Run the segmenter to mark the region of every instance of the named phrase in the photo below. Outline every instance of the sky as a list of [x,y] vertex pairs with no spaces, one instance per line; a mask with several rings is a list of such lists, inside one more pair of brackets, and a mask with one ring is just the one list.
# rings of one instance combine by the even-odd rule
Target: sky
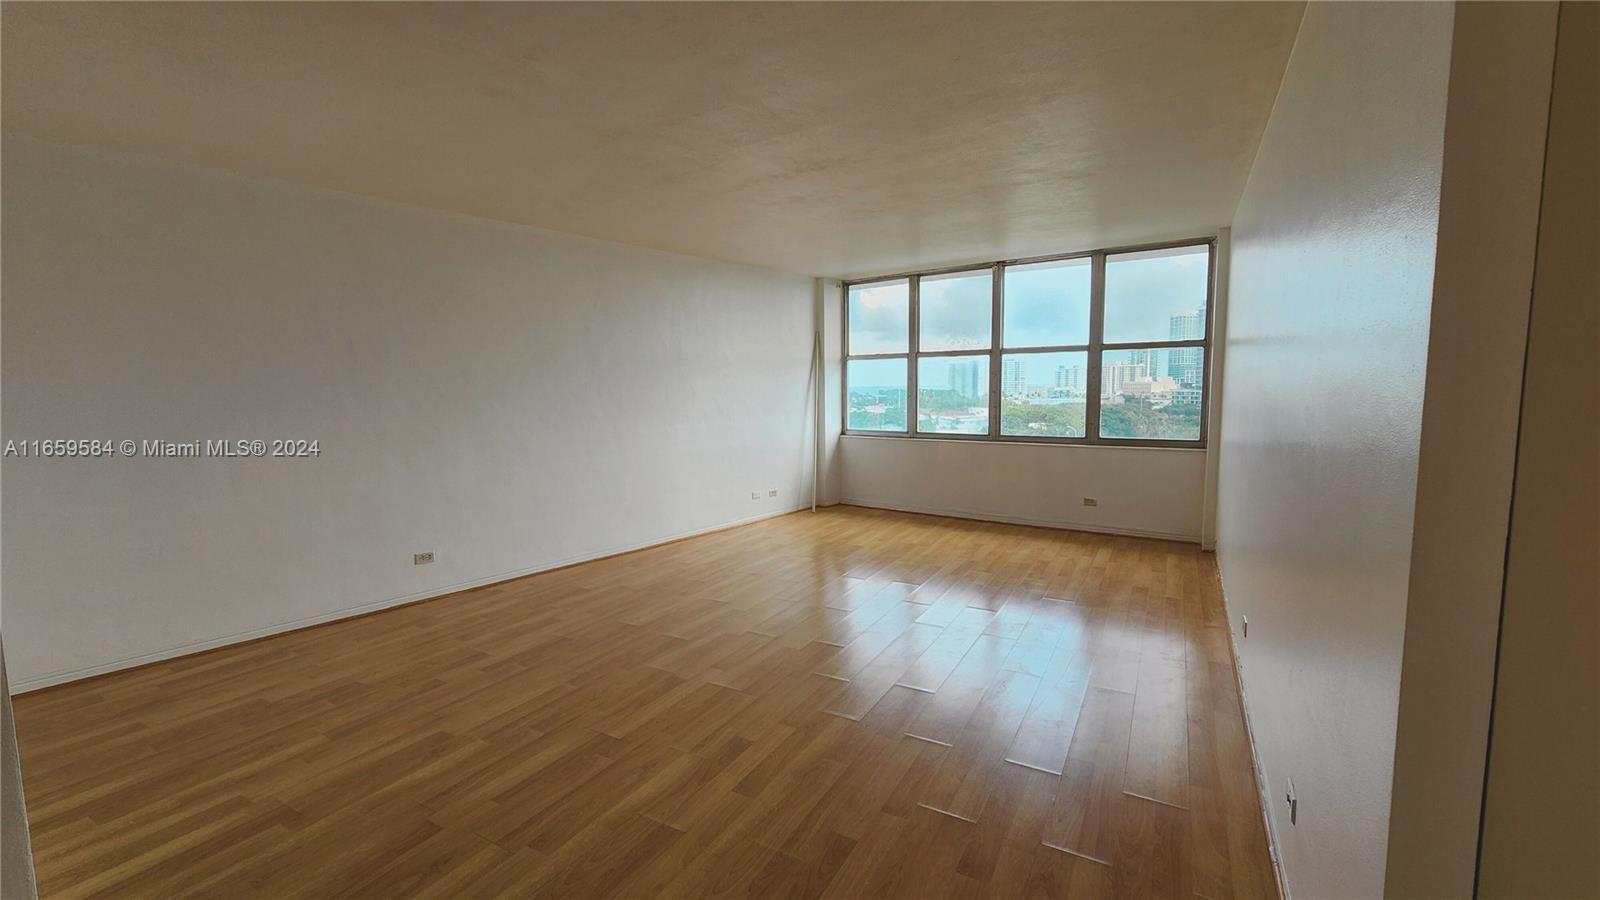
[[[1170,317],[1204,308],[1209,271],[1207,247],[1111,255],[1107,260],[1105,333],[1107,342],[1170,340]],[[1088,258],[1006,268],[1003,333],[1007,347],[1087,344],[1091,269]],[[992,324],[990,270],[927,277],[921,281],[922,350],[987,348]],[[851,288],[849,305],[851,353],[906,353],[909,316],[909,285],[902,280]],[[1027,370],[1029,387],[1053,386],[1057,360],[1053,353],[1050,360],[1030,356]],[[906,367],[896,360],[887,366],[854,364],[858,386],[879,386],[867,377],[892,377]],[[946,361],[927,368],[935,360],[921,360],[933,382],[922,376],[923,382],[944,386]],[[901,384],[901,375],[883,384]]]
[[1107,262],[1105,339],[1108,343],[1142,341],[1162,341],[1170,339],[1170,317],[1205,307],[1209,270],[1207,248],[1195,248],[1179,255],[1169,251],[1157,251],[1109,257]]

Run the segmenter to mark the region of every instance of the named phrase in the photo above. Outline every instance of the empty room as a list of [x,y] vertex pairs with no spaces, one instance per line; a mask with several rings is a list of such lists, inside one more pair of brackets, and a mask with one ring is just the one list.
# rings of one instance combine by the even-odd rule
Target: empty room
[[57,898],[1600,898],[1600,210],[1600,4],[1579,2],[921,3],[86,3],[0,2],[0,424],[1,896]]

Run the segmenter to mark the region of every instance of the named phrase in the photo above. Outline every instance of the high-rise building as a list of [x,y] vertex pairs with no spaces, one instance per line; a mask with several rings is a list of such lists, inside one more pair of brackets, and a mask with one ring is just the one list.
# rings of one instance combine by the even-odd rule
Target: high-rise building
[[1055,389],[1079,392],[1085,390],[1083,366],[1079,365],[1065,366],[1057,366],[1054,385]]
[[[1199,348],[1180,348],[1170,351],[1167,374],[1184,387],[1199,388],[1203,377],[1203,350]],[[1201,340],[1204,336],[1204,309],[1197,309],[1191,312],[1169,317],[1169,335],[1171,340]]]
[[1163,377],[1167,374],[1162,368],[1163,356],[1166,351],[1155,349],[1129,350],[1131,364],[1141,368],[1141,374],[1134,376],[1152,379]]
[[1204,336],[1204,309],[1200,308],[1184,314],[1171,316],[1169,322],[1169,338],[1174,341],[1181,340],[1201,340]]
[[1015,398],[1025,396],[1027,384],[1026,377],[1026,362],[1022,359],[1013,357],[1004,360],[1002,366],[1002,397]]
[[1120,395],[1125,385],[1137,380],[1149,380],[1148,369],[1145,363],[1128,362],[1126,363],[1107,363],[1102,366],[1101,397],[1107,399]]
[[948,388],[963,397],[974,399],[981,396],[980,383],[980,366],[978,361],[974,360],[959,362],[954,362],[949,365],[948,372]]

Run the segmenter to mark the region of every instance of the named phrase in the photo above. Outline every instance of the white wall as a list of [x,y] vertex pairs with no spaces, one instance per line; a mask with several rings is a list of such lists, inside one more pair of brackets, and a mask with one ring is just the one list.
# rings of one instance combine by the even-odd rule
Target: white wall
[[[1218,234],[1212,329],[1212,342],[1215,347],[1226,347],[1228,298],[1232,249],[1232,228],[1220,228]],[[1202,549],[1215,551],[1217,536],[1217,509],[1221,456],[1220,452],[1208,452],[1205,471],[1200,542]],[[1208,389],[1211,412],[1207,424],[1207,445],[1212,448],[1221,447],[1222,408],[1225,404],[1225,354],[1215,352],[1211,361]]]
[[1556,29],[1555,3],[1464,3],[1457,7],[1453,25],[1434,280],[1394,758],[1385,893],[1389,898],[1467,896],[1473,892],[1489,727],[1496,639],[1499,626],[1535,254]]
[[[1386,839],[1430,312],[1453,7],[1446,4],[1312,4],[1308,7],[1278,98],[1234,221],[1218,505],[1218,553],[1281,862],[1291,893],[1304,897],[1377,897],[1384,889]],[[1292,776],[1299,799],[1298,825],[1290,826],[1282,792]],[[1250,618],[1249,638],[1237,636],[1240,615]]]
[[1489,755],[1478,898],[1600,897],[1600,765],[1600,587],[1600,415],[1600,381],[1595,372],[1594,352],[1600,341],[1600,168],[1600,55],[1600,4],[1563,2],[1561,8],[1533,298],[1505,586],[1504,613],[1494,697],[1493,745]]
[[[844,503],[962,517],[1195,541],[1200,540],[1206,452],[1197,449],[1131,448],[881,437],[846,435],[839,440]],[[1098,499],[1098,507],[1084,507],[1083,497]]]
[[832,505],[840,502],[842,493],[842,463],[839,453],[843,419],[843,287],[840,281],[818,278],[814,316],[820,330],[822,354],[821,403],[820,489],[817,498],[819,505]]
[[3,650],[0,645],[0,895],[9,900],[31,900],[37,896],[31,841],[13,714]]
[[[3,557],[7,661],[17,690],[650,543],[810,503],[812,280],[268,182],[9,138],[4,146],[4,439],[319,438],[319,459],[5,459]],[[413,567],[412,552],[435,551],[434,565]]]

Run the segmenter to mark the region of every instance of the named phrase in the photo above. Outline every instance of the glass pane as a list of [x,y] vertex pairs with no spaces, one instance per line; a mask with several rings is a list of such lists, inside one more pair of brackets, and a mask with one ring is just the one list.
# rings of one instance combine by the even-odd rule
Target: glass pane
[[991,345],[993,286],[993,270],[986,270],[922,277],[919,287],[919,350],[928,352],[975,349],[988,349]]
[[846,373],[848,404],[847,427],[852,430],[905,432],[907,428],[907,390],[908,364],[905,357],[892,359],[849,360]]
[[1006,267],[1004,278],[1003,340],[1005,348],[1049,346],[1084,345],[1089,344],[1089,327],[1092,263],[1089,258]]
[[1087,378],[1087,352],[1058,352],[1053,353],[1007,354],[1002,357],[1001,435],[1068,437],[1084,437]]
[[989,357],[985,356],[964,356],[960,357],[923,357],[918,360],[918,410],[917,429],[922,432],[988,434]]
[[1111,439],[1199,440],[1201,434],[1201,376],[1205,352],[1197,347],[1174,350],[1129,350],[1105,351],[1102,356],[1100,436]]
[[1149,342],[1175,340],[1198,340],[1204,337],[1205,308],[1209,275],[1209,246],[1201,246],[1119,254],[1107,257],[1104,339],[1107,343]]
[[848,352],[852,355],[891,353],[906,353],[909,349],[909,282],[903,279],[897,281],[877,283],[850,287],[848,296],[849,318]]

